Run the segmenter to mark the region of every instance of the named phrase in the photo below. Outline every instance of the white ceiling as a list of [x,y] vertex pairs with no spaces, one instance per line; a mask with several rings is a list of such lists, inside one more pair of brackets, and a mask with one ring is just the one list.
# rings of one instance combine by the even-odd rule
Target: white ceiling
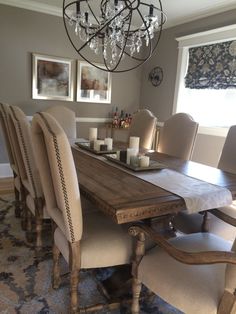
[[[165,27],[170,27],[194,20],[204,17],[219,13],[236,8],[236,0],[162,0],[163,9],[167,16],[167,21]],[[0,3],[14,6],[37,11],[56,15],[61,17],[62,11],[62,6],[63,0],[0,0]],[[158,0],[149,0],[147,1],[154,2]],[[99,1],[97,0],[90,0],[93,1]]]

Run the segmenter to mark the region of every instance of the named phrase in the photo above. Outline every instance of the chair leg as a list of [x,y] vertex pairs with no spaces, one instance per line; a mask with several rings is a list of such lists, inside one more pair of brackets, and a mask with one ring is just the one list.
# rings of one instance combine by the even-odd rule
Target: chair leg
[[40,249],[42,246],[42,227],[43,221],[42,217],[38,216],[36,216],[36,243],[36,249]]
[[139,303],[139,299],[142,285],[140,281],[136,278],[133,278],[132,287],[133,298],[132,300],[131,313],[134,314],[139,314],[140,310]]
[[15,199],[15,216],[16,218],[20,218],[21,216],[21,208],[20,203],[21,205],[20,199],[20,195],[19,191],[15,188],[14,187]]
[[209,223],[210,219],[209,214],[206,210],[203,215],[203,221],[201,227],[201,231],[204,232],[209,232]]
[[43,202],[42,198],[37,198],[35,199],[34,199],[36,211],[35,212],[35,220],[36,224],[35,228],[36,232],[36,250],[40,250],[41,249],[43,245],[42,244],[42,236],[43,218]]
[[53,287],[54,289],[58,289],[60,285],[61,280],[60,277],[60,267],[59,262],[60,256],[60,252],[54,242],[53,247],[53,251],[52,249],[53,255],[53,281],[52,279]]
[[26,231],[27,229],[27,216],[26,199],[26,193],[24,188],[22,185],[21,189],[21,193],[20,191],[21,197],[21,204],[22,208],[21,219],[21,224],[22,230]]
[[70,277],[70,313],[73,314],[78,313],[79,309],[78,290],[79,279],[80,263],[80,243],[79,241],[74,243],[69,243],[69,247],[70,249],[69,253],[69,257]]
[[31,243],[34,239],[32,229],[32,214],[31,212],[27,207],[26,212],[26,237],[27,241]]
[[70,286],[71,304],[70,313],[73,314],[77,313],[78,311],[78,292],[79,274],[79,270],[75,269],[71,270],[70,279]]

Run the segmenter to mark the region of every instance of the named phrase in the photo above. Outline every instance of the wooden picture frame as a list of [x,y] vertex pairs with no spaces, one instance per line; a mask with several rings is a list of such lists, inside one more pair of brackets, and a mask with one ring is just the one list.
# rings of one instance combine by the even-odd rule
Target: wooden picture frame
[[75,69],[74,60],[66,58],[50,56],[41,54],[37,54],[33,53],[32,56],[32,98],[35,99],[60,100],[67,101],[74,101],[74,73]]
[[111,103],[111,73],[104,71],[93,66],[86,62],[82,61],[78,61],[77,66],[77,101],[80,102],[103,103]]

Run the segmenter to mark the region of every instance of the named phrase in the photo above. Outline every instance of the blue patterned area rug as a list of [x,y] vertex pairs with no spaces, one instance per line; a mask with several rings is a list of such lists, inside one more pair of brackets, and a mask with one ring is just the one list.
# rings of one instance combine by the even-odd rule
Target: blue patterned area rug
[[[62,272],[64,274],[60,288],[55,291],[51,285],[52,265],[51,242],[51,235],[49,225],[44,232],[44,242],[49,244],[45,247],[40,255],[36,257],[35,253],[34,246],[26,240],[25,233],[21,228],[20,219],[14,217],[14,207],[12,194],[0,198],[0,314],[7,314],[17,313],[24,314],[44,314],[48,313],[52,314],[57,313],[64,314],[68,313],[69,303],[69,279],[67,265],[62,261]],[[108,275],[114,271],[111,267],[110,269],[86,270],[81,271],[79,290],[80,306],[86,306],[99,303],[106,304],[107,300],[103,295],[98,288],[98,281],[106,279]],[[141,302],[141,313],[170,314],[179,314],[181,313],[156,296],[152,296]],[[129,305],[125,305],[115,310],[109,310],[105,309],[92,313],[103,314],[101,313],[121,314],[130,312]]]

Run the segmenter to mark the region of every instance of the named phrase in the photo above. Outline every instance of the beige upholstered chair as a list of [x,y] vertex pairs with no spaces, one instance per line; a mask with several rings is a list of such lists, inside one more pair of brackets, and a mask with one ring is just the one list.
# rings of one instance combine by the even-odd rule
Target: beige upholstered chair
[[75,112],[63,106],[56,106],[48,108],[45,112],[46,112],[52,115],[59,123],[65,132],[68,138],[71,139],[76,139],[76,119]]
[[[236,224],[228,225],[217,218],[218,217],[225,220],[227,222],[232,218],[236,218],[236,202],[233,201],[232,205],[216,209],[212,211],[206,215],[199,214],[195,214],[189,215],[183,212],[179,213],[173,220],[173,224],[176,229],[185,233],[191,233],[203,231],[208,231],[219,235],[226,239],[231,240],[235,238],[236,230]],[[218,164],[218,168],[222,170],[236,174],[236,125],[230,127],[223,148],[220,159]]]
[[148,110],[146,109],[142,109],[133,114],[132,121],[130,127],[129,136],[135,136],[140,137],[140,148],[149,149],[151,149],[156,129],[157,118]]
[[30,124],[22,110],[19,108],[14,106],[10,106],[10,117],[14,125],[17,140],[14,146],[18,148],[18,159],[21,158],[22,167],[24,168],[24,177],[22,178],[22,182],[24,186],[26,195],[26,208],[30,211],[31,215],[28,216],[28,231],[31,232],[30,228],[32,227],[31,222],[31,216],[35,217],[36,245],[36,249],[39,249],[42,245],[42,228],[43,218],[49,218],[44,204],[44,198],[40,180],[34,157],[32,143],[31,128]]
[[192,153],[195,141],[198,128],[198,123],[194,121],[192,117],[185,113],[177,113],[171,117],[165,122],[163,127],[161,128],[159,137],[157,151],[163,153],[183,159],[187,160],[191,158]]
[[8,105],[0,103],[0,119],[4,138],[7,150],[9,160],[11,168],[13,173],[14,179],[15,204],[15,215],[16,217],[20,217],[21,213],[21,207],[23,203],[23,186],[20,177],[19,169],[17,163],[14,153],[14,147],[12,141],[10,137],[10,132],[8,123],[9,107]]
[[[136,251],[136,256],[133,266],[133,295],[132,314],[139,314],[139,296],[142,283],[152,291],[173,306],[187,314],[236,314],[236,297],[235,293],[236,283],[236,242],[232,243],[210,233],[199,233],[181,236],[167,241],[161,236],[152,231],[150,227],[143,226],[131,228],[132,234],[137,236],[138,239]],[[144,246],[145,236],[150,237],[159,245],[144,254]]]
[[33,140],[36,154],[36,158],[42,182],[48,212],[55,224],[53,252],[53,285],[55,289],[59,284],[59,257],[61,253],[69,265],[71,276],[70,282],[71,294],[71,313],[77,313],[78,303],[78,291],[79,273],[80,269],[111,266],[130,263],[132,248],[132,240],[123,226],[115,224],[112,220],[99,212],[88,213],[83,219],[82,212],[80,194],[76,171],[70,145],[66,136],[63,130],[55,119],[47,113],[42,112],[35,115],[32,122]]

